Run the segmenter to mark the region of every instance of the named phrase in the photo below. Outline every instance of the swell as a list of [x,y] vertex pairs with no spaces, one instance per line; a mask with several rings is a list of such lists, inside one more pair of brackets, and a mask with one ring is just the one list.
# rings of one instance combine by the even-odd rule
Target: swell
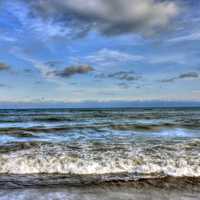
[[136,131],[140,132],[149,131],[154,131],[171,130],[179,128],[185,128],[190,130],[190,128],[195,130],[193,126],[191,125],[178,126],[174,124],[167,123],[159,124],[127,124],[99,123],[94,123],[90,125],[84,124],[60,125],[52,124],[50,127],[46,126],[39,126],[39,124],[34,125],[29,127],[8,127],[0,128],[0,134],[10,134],[22,132],[38,133],[39,132],[47,133],[56,132],[65,132],[77,130],[91,130],[99,132],[108,130],[119,131]]

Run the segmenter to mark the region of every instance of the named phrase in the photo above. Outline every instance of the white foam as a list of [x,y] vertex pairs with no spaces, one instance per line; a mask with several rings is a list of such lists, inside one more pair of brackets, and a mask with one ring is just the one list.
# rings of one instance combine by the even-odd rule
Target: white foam
[[0,173],[17,174],[51,173],[70,174],[98,174],[121,173],[130,173],[150,175],[153,174],[161,174],[178,177],[186,176],[191,177],[200,177],[200,163],[199,152],[194,149],[191,151],[184,149],[189,145],[187,144],[179,146],[175,146],[173,152],[165,150],[159,149],[155,153],[150,153],[140,148],[130,148],[126,155],[122,152],[118,151],[97,152],[93,152],[85,150],[84,152],[80,152],[75,156],[71,156],[70,151],[60,148],[56,149],[50,146],[18,151],[14,153],[4,154],[0,154]]

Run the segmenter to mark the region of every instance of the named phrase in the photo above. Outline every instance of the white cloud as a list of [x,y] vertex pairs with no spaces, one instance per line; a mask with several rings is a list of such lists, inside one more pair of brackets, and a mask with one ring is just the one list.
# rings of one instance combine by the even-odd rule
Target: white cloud
[[21,48],[17,47],[13,47],[10,52],[11,53],[16,57],[32,64],[34,68],[38,69],[42,76],[47,80],[54,80],[56,77],[53,72],[55,71],[55,68],[51,67],[47,64],[40,61],[31,57],[30,56],[25,54]]
[[151,57],[146,58],[146,61],[151,64],[165,64],[172,63],[184,65],[184,64],[188,64],[188,56],[187,56],[183,54],[178,54],[172,53],[174,54],[168,54],[158,55],[154,56],[156,55],[149,56]]
[[[30,15],[30,11],[29,6],[25,3],[23,1],[19,0],[20,1],[10,2],[11,1],[6,2],[6,6],[13,15],[15,16],[22,27],[21,31],[22,30],[24,30],[30,34],[36,35],[38,37],[43,40],[46,40],[52,37],[58,37],[56,36],[63,37],[70,34],[71,33],[70,30],[63,26],[62,22],[55,23],[50,19],[46,21],[39,17],[31,17]],[[10,38],[8,37],[4,37],[4,39],[10,40]]]
[[168,42],[180,42],[189,41],[193,41],[200,40],[200,32],[195,32],[197,33],[190,33],[190,34],[177,37],[173,38],[168,40]]
[[144,59],[143,56],[139,55],[122,52],[121,51],[104,48],[90,55],[83,57],[72,57],[71,60],[72,63],[87,63],[100,66],[104,66],[117,65],[125,63],[130,61],[135,62],[141,61]]
[[7,36],[5,35],[0,35],[0,39],[1,41],[10,42],[15,42],[18,40],[16,38]]

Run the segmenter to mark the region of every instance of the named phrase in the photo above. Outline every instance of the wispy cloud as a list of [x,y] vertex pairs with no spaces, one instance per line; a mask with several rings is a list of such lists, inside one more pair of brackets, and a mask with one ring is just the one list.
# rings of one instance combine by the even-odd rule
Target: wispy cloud
[[174,82],[174,81],[183,79],[184,80],[188,80],[189,78],[189,80],[193,79],[191,80],[195,79],[199,79],[200,76],[199,75],[197,72],[187,72],[189,73],[185,73],[178,75],[180,76],[169,78],[170,79],[165,79],[161,80],[161,82],[166,83]]
[[1,41],[10,42],[15,42],[18,40],[16,38],[4,35],[0,35],[0,39]]
[[118,86],[123,89],[128,89],[129,87],[130,86],[126,83],[118,83]]
[[22,48],[18,47],[13,47],[10,52],[12,54],[16,57],[25,61],[31,64],[35,69],[39,70],[39,71],[44,78],[48,80],[54,78],[53,73],[55,70],[55,68],[52,68],[52,67],[47,64],[49,63],[45,63],[37,59],[32,58],[31,56],[26,54],[23,50]]
[[168,42],[177,42],[192,41],[196,41],[200,40],[200,32],[197,32],[193,33],[189,33],[188,35],[184,35],[173,38],[168,40]]
[[56,60],[52,60],[45,63],[45,65],[48,65],[50,67],[57,67],[63,64],[63,62],[61,61]]
[[144,58],[143,56],[135,54],[128,53],[117,50],[110,49],[104,48],[90,55],[85,56],[81,57],[72,57],[70,58],[72,63],[77,63],[81,62],[93,64],[100,66],[109,66],[119,64],[117,65],[122,64],[128,62],[138,62],[143,60]]
[[28,74],[32,74],[33,73],[32,69],[24,69],[24,72]]
[[184,53],[172,53],[166,54],[167,53],[159,55],[154,55],[147,57],[145,61],[151,64],[166,64],[173,63],[183,65],[183,64],[187,64],[188,62],[188,55]]
[[[42,40],[46,40],[50,38],[57,37],[63,37],[71,33],[69,31],[66,27],[63,26],[61,21],[56,23],[54,21],[52,18],[47,19],[49,20],[44,20],[40,17],[35,15],[33,17],[33,11],[30,7],[31,4],[32,6],[32,2],[30,0],[29,2],[22,0],[11,1],[7,1],[3,0],[4,4],[6,8],[10,12],[15,16],[17,20],[20,25],[20,30],[23,31],[23,30],[28,31],[30,35],[34,35],[41,39]],[[42,3],[42,0],[41,2],[37,1],[35,1],[35,6],[38,6],[38,9]]]

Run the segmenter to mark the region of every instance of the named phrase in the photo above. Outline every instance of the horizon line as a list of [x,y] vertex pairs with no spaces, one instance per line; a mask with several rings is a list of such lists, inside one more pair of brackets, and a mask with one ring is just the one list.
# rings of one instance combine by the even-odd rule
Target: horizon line
[[117,109],[123,108],[121,109],[130,108],[180,108],[182,107],[187,108],[192,108],[192,107],[196,108],[200,107],[200,101],[181,101],[175,100],[177,101],[151,100],[146,100],[142,101],[136,100],[138,101],[101,101],[103,102],[97,101],[92,101],[72,102],[67,102],[69,103],[63,102],[33,102],[0,102],[0,109],[29,109],[110,109],[119,108]]

